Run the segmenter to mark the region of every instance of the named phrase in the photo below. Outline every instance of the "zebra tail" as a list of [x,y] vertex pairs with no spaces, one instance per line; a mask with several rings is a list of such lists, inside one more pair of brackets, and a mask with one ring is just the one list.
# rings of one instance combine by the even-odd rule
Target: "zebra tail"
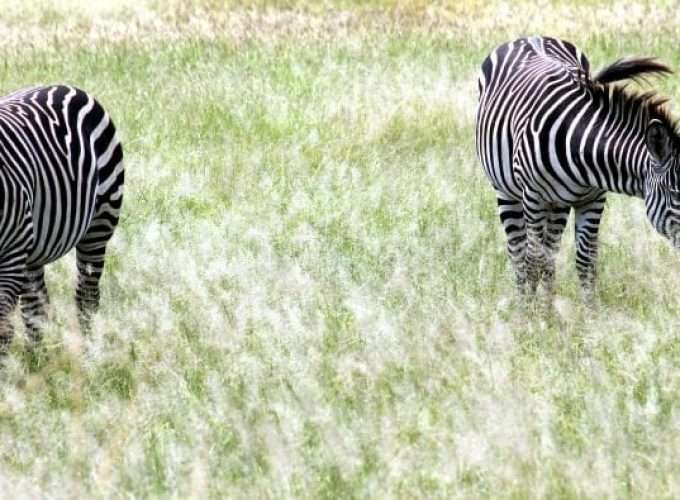
[[605,84],[629,79],[636,80],[645,80],[646,76],[658,75],[662,76],[673,73],[669,67],[652,57],[647,57],[643,58],[632,58],[620,59],[599,71],[592,79],[593,83]]

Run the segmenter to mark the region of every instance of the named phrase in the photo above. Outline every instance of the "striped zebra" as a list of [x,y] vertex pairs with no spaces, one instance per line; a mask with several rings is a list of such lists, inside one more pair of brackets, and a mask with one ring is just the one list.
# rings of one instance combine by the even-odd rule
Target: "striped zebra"
[[99,281],[102,274],[106,245],[117,225],[123,197],[123,152],[112,121],[99,103],[90,95],[73,87],[58,85],[20,90],[0,99],[0,352],[6,352],[13,338],[13,329],[9,316],[18,301],[29,338],[35,342],[40,340],[42,327],[47,319],[46,306],[49,300],[44,278],[44,266],[76,248],[78,278],[75,290],[81,328],[89,331],[90,317],[99,304]]
[[598,231],[608,191],[644,198],[648,217],[656,230],[680,247],[680,137],[664,106],[666,100],[652,93],[637,93],[611,83],[671,72],[669,68],[652,58],[619,60],[591,77],[588,59],[571,43],[547,37],[522,38],[499,46],[483,62],[479,79],[480,94],[476,125],[476,153],[496,193],[499,215],[507,237],[507,246],[519,290],[532,295],[540,282],[550,292],[553,288],[555,268],[554,260],[571,208],[575,213],[576,268],[585,298],[591,298],[594,286]]

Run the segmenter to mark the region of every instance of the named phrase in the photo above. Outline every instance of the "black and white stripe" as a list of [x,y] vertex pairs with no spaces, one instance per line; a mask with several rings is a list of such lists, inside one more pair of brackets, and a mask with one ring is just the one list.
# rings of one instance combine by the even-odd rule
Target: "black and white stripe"
[[0,350],[6,350],[12,339],[13,329],[8,317],[20,298],[23,319],[33,340],[40,339],[41,326],[46,320],[47,291],[44,279],[44,266],[76,247],[78,275],[76,297],[82,329],[89,330],[89,319],[99,302],[99,281],[103,270],[106,245],[117,225],[123,197],[123,151],[110,117],[93,97],[79,89],[61,85],[20,90],[0,99],[0,233]]
[[636,94],[610,84],[622,80],[670,72],[667,67],[650,58],[619,60],[591,78],[587,58],[570,43],[547,37],[533,37],[516,40],[498,47],[483,61],[479,81],[480,98],[476,126],[476,149],[485,172],[496,191],[500,217],[507,236],[509,253],[520,290],[533,293],[541,280],[550,291],[554,280],[554,258],[571,208],[575,210],[576,254],[577,271],[585,294],[591,294],[594,284],[598,229],[608,191],[644,198],[649,219],[658,231],[676,242],[680,233],[680,197],[679,170],[680,140],[663,106],[666,101],[651,94]]

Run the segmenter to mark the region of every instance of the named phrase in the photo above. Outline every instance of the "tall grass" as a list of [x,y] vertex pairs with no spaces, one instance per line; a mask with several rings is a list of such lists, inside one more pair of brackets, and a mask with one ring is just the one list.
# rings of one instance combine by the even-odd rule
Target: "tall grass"
[[[8,3],[0,24],[8,35],[0,73],[0,91],[47,82],[69,82],[93,92],[106,106],[120,130],[126,153],[126,197],[121,225],[112,243],[103,284],[103,304],[90,337],[79,334],[73,301],[74,261],[67,257],[48,269],[52,316],[42,351],[31,355],[19,335],[0,373],[0,492],[18,497],[221,496],[248,497],[585,496],[672,497],[678,495],[680,337],[677,332],[680,257],[648,227],[640,200],[611,196],[603,225],[597,307],[582,305],[574,272],[572,234],[568,229],[559,259],[554,312],[527,309],[516,302],[493,194],[474,156],[473,128],[478,64],[496,44],[523,34],[543,33],[566,37],[582,46],[595,68],[626,54],[655,55],[680,68],[672,40],[679,28],[673,3],[510,5],[503,2],[325,2],[121,2],[60,2]],[[678,95],[676,78],[653,84],[672,98]]]

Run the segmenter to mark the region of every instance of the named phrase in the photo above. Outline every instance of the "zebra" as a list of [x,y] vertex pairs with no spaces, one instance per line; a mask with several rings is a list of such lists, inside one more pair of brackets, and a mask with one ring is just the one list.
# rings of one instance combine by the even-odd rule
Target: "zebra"
[[569,42],[547,37],[529,37],[506,43],[496,48],[483,62],[478,82],[479,98],[476,119],[476,152],[487,177],[495,190],[499,216],[507,237],[507,248],[520,295],[534,295],[540,283],[550,294],[554,288],[555,258],[571,208],[575,214],[576,269],[584,299],[594,299],[599,226],[608,192],[620,193],[644,199],[648,219],[658,232],[680,248],[680,138],[677,127],[665,107],[668,100],[652,92],[641,93],[613,83],[673,73],[668,67],[653,58],[619,59],[591,77],[589,61],[581,51]]
[[44,274],[45,265],[55,261],[75,247],[78,276],[75,295],[80,326],[84,332],[90,331],[91,315],[98,307],[100,298],[99,283],[103,269],[106,246],[118,223],[123,197],[124,172],[122,147],[112,121],[101,105],[89,93],[64,84],[23,89],[0,98],[0,353],[6,353],[12,341],[14,329],[9,317],[18,302],[29,339],[35,344],[40,341],[47,316],[46,307],[49,301]]

